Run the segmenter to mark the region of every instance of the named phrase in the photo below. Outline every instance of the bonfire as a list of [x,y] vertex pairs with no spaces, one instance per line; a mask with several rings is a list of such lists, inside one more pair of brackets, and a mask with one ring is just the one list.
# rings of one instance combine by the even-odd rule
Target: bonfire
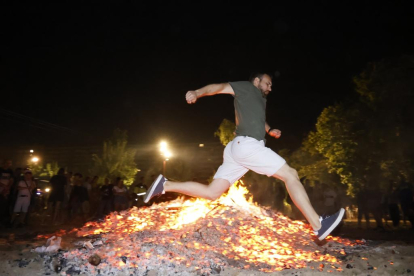
[[74,229],[78,237],[88,241],[87,246],[70,250],[60,254],[61,264],[64,259],[63,275],[75,272],[107,274],[130,273],[136,275],[144,275],[150,270],[156,270],[161,275],[171,275],[177,273],[181,275],[203,275],[216,274],[230,267],[240,269],[267,272],[271,272],[294,268],[330,269],[332,271],[339,271],[343,270],[340,259],[359,242],[329,236],[323,244],[318,243],[310,226],[301,221],[294,221],[281,214],[255,204],[244,184],[240,181],[231,187],[228,192],[215,201],[179,198],[173,201],[157,204],[139,209],[135,207],[119,213],[113,212],[100,222],[89,222],[80,229]]

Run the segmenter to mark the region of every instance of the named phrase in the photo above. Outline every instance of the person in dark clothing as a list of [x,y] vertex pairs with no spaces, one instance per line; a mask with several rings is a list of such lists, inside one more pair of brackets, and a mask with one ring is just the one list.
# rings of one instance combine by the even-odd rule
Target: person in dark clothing
[[64,223],[68,221],[70,211],[69,202],[71,191],[73,186],[72,183],[73,176],[73,172],[67,172],[65,176],[66,178],[66,183],[64,195],[64,200],[62,203],[61,209],[62,217],[62,222]]
[[115,211],[121,211],[126,209],[127,208],[128,198],[128,191],[124,184],[123,185],[123,181],[119,176],[116,180],[116,185],[113,186],[114,202],[114,207]]
[[77,214],[82,213],[83,216],[82,204],[85,196],[85,189],[83,186],[83,178],[82,174],[78,173],[75,173],[73,179],[73,187],[71,191],[70,199],[69,200],[70,213],[70,218],[73,219]]
[[129,195],[131,203],[131,206],[128,207],[134,206],[139,207],[140,207],[144,206],[143,197],[145,195],[148,188],[147,187],[144,183],[144,177],[140,177],[139,180],[139,181],[133,183],[129,188]]
[[3,222],[7,224],[9,223],[10,213],[10,208],[9,210],[10,205],[9,202],[10,198],[9,196],[11,187],[13,186],[14,180],[14,176],[13,171],[11,168],[12,164],[12,160],[8,159],[4,163],[2,167],[0,167],[0,222]]
[[89,215],[91,218],[91,214],[94,217],[98,210],[100,199],[100,188],[98,185],[99,178],[98,176],[94,176],[90,182],[91,186],[91,188],[88,193],[89,199],[90,208]]
[[9,210],[14,210],[14,207],[16,202],[19,189],[18,188],[19,182],[25,178],[23,177],[22,176],[22,168],[18,167],[20,168],[16,168],[13,175],[14,178],[13,183],[10,188],[10,192],[8,201],[9,205]]
[[86,222],[89,216],[90,211],[89,196],[89,192],[88,187],[83,184],[81,188],[81,197],[82,207],[82,211],[84,218],[84,219]]
[[53,216],[52,223],[56,224],[57,223],[57,219],[59,214],[61,205],[64,200],[65,194],[65,187],[67,184],[67,180],[65,174],[65,170],[64,168],[60,168],[57,174],[52,177],[50,181],[51,187],[52,185],[51,193],[48,200],[48,209],[52,212],[53,210]]
[[404,223],[405,225],[407,218],[410,222],[414,230],[414,219],[413,198],[413,192],[411,184],[405,181],[400,182],[399,191],[399,199],[403,215]]
[[369,196],[366,200],[367,202],[368,210],[373,216],[376,222],[376,230],[384,230],[382,218],[383,217],[382,212],[383,208],[382,207],[382,194],[381,190],[377,188],[371,187],[368,191]]
[[392,182],[390,185],[388,201],[388,209],[390,217],[393,223],[393,226],[396,227],[399,225],[400,219],[400,212],[398,204],[399,203],[398,192],[397,186],[396,188]]
[[100,189],[101,194],[101,198],[98,210],[98,218],[102,218],[112,212],[113,208],[113,185],[109,183],[109,179],[105,177],[104,184]]
[[362,220],[363,216],[364,216],[366,223],[366,227],[368,228],[370,227],[369,222],[369,211],[367,203],[368,193],[368,192],[365,187],[362,187],[360,191],[357,193],[357,197],[358,217],[358,228],[362,228],[361,223],[362,225]]

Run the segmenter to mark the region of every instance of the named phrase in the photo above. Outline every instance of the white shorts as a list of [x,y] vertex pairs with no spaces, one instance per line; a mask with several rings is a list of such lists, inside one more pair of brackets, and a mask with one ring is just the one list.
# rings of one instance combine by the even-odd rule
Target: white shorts
[[251,170],[259,174],[270,176],[274,175],[286,162],[284,159],[269,148],[265,147],[263,140],[259,141],[253,138],[245,136],[237,136],[225,147],[223,158],[223,163],[216,172],[214,179],[219,179],[217,178],[228,180],[232,184],[241,178],[246,173]]
[[17,197],[17,199],[14,207],[14,211],[15,213],[22,212],[27,213],[30,203],[30,198],[29,196],[27,197]]

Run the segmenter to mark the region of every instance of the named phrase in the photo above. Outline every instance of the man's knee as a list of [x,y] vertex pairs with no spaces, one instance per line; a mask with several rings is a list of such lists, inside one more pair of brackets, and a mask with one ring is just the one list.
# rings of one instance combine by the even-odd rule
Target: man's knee
[[294,178],[299,179],[299,176],[297,170],[293,168],[289,167],[287,171],[287,176],[290,178]]
[[222,194],[222,193],[217,191],[211,190],[210,190],[208,194],[207,199],[213,201],[218,199]]
[[292,168],[286,164],[274,175],[274,176],[284,181],[293,179],[298,180],[299,178],[298,174],[296,170],[297,169]]
[[229,181],[224,179],[214,179],[213,182],[210,183],[208,187],[208,192],[206,196],[206,198],[213,201],[217,199],[231,186]]

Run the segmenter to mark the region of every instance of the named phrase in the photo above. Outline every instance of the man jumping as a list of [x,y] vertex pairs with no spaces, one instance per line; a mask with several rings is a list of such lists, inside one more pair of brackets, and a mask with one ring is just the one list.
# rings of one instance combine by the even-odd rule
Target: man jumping
[[342,220],[344,213],[343,207],[336,213],[328,217],[319,216],[314,209],[303,186],[300,181],[296,170],[288,166],[285,160],[269,148],[265,147],[265,138],[266,132],[273,137],[278,139],[281,135],[281,131],[270,127],[266,121],[265,115],[267,96],[271,90],[272,80],[268,74],[258,73],[253,75],[249,81],[234,82],[208,85],[195,91],[188,91],[185,97],[188,104],[194,104],[201,97],[219,94],[228,94],[233,95],[234,99],[236,126],[236,136],[226,147],[224,151],[224,161],[215,174],[214,179],[208,186],[192,181],[179,183],[167,180],[163,175],[159,175],[149,188],[144,200],[145,204],[154,197],[169,192],[176,192],[192,196],[213,200],[218,198],[235,182],[250,170],[260,174],[274,177],[283,181],[292,200],[311,225],[319,239],[324,240]]

